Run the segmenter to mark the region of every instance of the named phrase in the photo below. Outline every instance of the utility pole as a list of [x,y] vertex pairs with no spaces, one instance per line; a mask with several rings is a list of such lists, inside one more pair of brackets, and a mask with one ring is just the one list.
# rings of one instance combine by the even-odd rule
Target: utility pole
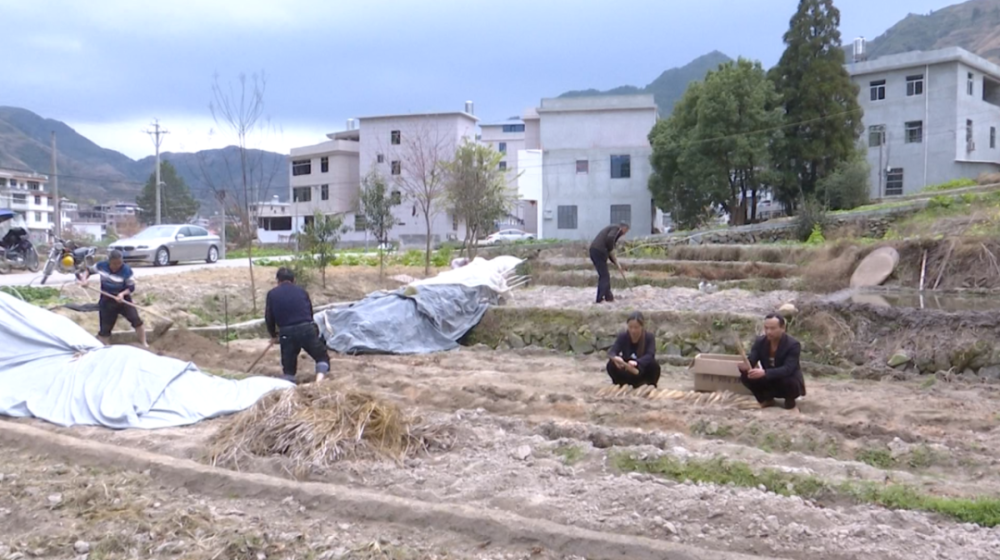
[[217,193],[217,198],[220,203],[221,216],[220,237],[221,247],[220,256],[220,260],[225,260],[226,256],[226,228],[227,224],[226,209],[226,193],[224,190]]
[[57,169],[57,163],[56,136],[55,131],[51,131],[51,169],[54,203],[54,213],[55,217],[54,228],[54,235],[58,238],[62,236],[62,228],[61,205]]
[[161,192],[160,163],[160,148],[162,141],[161,136],[168,134],[168,130],[161,130],[158,119],[153,122],[153,130],[148,130],[144,131],[152,137],[154,141],[155,151],[155,196],[156,200],[155,207],[155,224],[161,224],[161,202],[162,196]]

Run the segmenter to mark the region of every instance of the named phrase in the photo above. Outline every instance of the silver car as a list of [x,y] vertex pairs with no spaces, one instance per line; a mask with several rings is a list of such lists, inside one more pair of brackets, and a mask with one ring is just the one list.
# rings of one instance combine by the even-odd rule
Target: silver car
[[205,228],[192,225],[155,225],[147,228],[133,237],[116,241],[109,246],[109,250],[118,250],[122,252],[126,262],[151,263],[155,266],[173,265],[185,261],[205,261],[212,264],[219,260],[220,237],[209,233]]

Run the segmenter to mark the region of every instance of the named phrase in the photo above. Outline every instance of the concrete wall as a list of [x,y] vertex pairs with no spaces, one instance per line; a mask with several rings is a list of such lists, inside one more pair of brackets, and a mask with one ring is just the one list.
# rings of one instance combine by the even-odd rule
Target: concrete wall
[[[657,118],[657,111],[651,96],[613,96],[593,98],[543,100],[540,109],[540,140],[543,147],[543,214],[542,229],[546,238],[585,240],[593,238],[600,229],[611,224],[611,205],[629,205],[631,210],[630,222],[635,235],[646,235],[652,233],[654,210],[648,184],[651,168],[649,161],[652,151],[647,137]],[[630,155],[630,178],[611,178],[611,159],[613,155]],[[558,229],[559,206],[577,206],[577,227],[573,229]],[[577,173],[577,160],[587,160],[589,169],[586,173]]]
[[[543,157],[542,150],[519,150],[517,157],[522,167],[516,183],[525,221],[525,231],[535,234],[537,239],[544,239],[547,233],[546,223],[543,217]],[[528,217],[528,212],[533,210],[534,217]],[[532,200],[535,204],[531,205]]]
[[[317,210],[327,214],[348,212],[355,210],[360,186],[359,161],[360,143],[346,140],[333,140],[316,145],[292,149],[289,159],[290,189],[288,201],[294,201],[295,188],[311,188],[311,202],[293,204],[293,213],[297,215],[311,215]],[[293,161],[311,160],[311,173],[307,175],[292,176]],[[328,158],[328,171],[323,173],[321,163],[323,157]],[[328,195],[327,201],[322,199],[322,185],[327,185]]]

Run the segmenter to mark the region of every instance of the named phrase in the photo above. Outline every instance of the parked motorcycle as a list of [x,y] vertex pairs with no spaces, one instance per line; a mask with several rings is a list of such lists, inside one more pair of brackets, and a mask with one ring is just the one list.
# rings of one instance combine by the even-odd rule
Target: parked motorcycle
[[77,276],[96,263],[96,247],[79,247],[71,240],[64,240],[56,237],[49,252],[41,283],[44,285],[53,272],[57,271],[64,274],[72,274]]
[[37,272],[40,268],[40,262],[38,254],[32,243],[23,217],[8,209],[0,209],[0,232],[2,236],[0,240],[0,273],[6,274],[15,268],[32,272]]

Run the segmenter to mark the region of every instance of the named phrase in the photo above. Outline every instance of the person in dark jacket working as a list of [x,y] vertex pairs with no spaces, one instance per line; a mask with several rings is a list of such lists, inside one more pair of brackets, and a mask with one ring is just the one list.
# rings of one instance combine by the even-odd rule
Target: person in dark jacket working
[[328,350],[320,335],[313,318],[313,308],[308,293],[301,287],[294,283],[295,277],[292,271],[284,267],[279,269],[276,276],[278,285],[267,293],[265,311],[266,328],[272,340],[272,344],[280,343],[282,369],[285,379],[294,382],[296,377],[298,356],[304,349],[316,363],[316,382],[322,381],[331,366]]
[[602,229],[590,245],[589,254],[593,264],[598,274],[598,285],[596,303],[609,302],[615,301],[611,290],[611,283],[608,265],[609,259],[619,270],[623,270],[614,254],[616,244],[620,238],[627,234],[630,228],[628,224],[623,223],[616,225],[612,225]]
[[123,260],[123,254],[117,250],[111,250],[107,260],[98,263],[81,273],[78,278],[81,285],[85,285],[91,274],[101,275],[100,288],[102,292],[99,301],[99,328],[98,339],[105,344],[110,344],[111,334],[119,316],[124,317],[135,329],[140,345],[148,347],[144,325],[136,308],[127,304],[132,302],[132,295],[136,289],[133,270]]
[[748,359],[748,363],[740,364],[741,381],[752,393],[763,408],[774,406],[777,398],[783,399],[785,409],[798,411],[795,400],[806,394],[803,374],[800,367],[801,344],[785,332],[786,323],[784,317],[778,314],[768,314],[764,322],[765,335],[756,340]]
[[657,386],[661,371],[660,366],[655,357],[655,338],[653,333],[646,331],[644,327],[644,318],[641,312],[634,312],[627,318],[627,330],[620,333],[609,351],[609,360],[606,369],[614,385],[630,385],[634,387],[645,385]]

